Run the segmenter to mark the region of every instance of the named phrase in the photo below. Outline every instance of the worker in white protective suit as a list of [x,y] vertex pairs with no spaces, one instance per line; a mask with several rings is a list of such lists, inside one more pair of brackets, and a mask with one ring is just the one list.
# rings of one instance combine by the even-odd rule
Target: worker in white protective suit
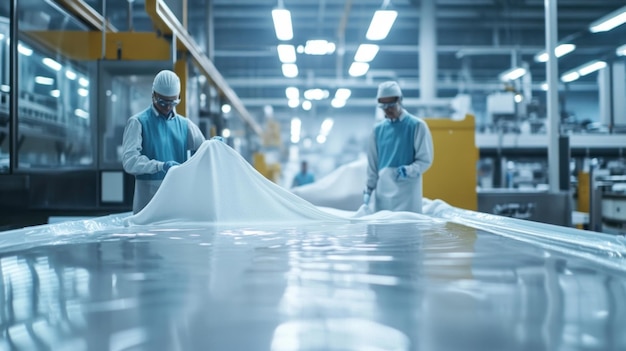
[[123,167],[126,172],[135,176],[135,184],[133,204],[133,213],[137,213],[147,205],[157,191],[169,169],[186,161],[189,154],[195,152],[206,139],[197,126],[190,120],[176,113],[175,106],[180,103],[180,94],[181,86],[179,77],[174,72],[167,70],[162,70],[155,76],[152,88],[152,103],[148,108],[128,119],[123,136],[123,152],[122,161]]
[[363,198],[365,207],[369,208],[370,198],[374,189],[374,210],[408,211],[422,213],[422,174],[431,166],[434,156],[432,137],[429,128],[423,120],[408,113],[402,106],[402,93],[397,81],[386,81],[379,85],[377,94],[378,106],[384,111],[385,119],[375,125],[369,141],[368,152],[367,182]]

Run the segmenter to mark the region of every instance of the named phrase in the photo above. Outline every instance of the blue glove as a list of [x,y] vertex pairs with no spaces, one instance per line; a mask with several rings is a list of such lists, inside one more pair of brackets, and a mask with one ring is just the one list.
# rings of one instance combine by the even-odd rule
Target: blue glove
[[215,136],[210,139],[212,140],[217,140],[225,143],[225,139],[223,137],[219,136]]
[[181,165],[178,162],[174,161],[165,161],[163,167],[163,171],[167,173],[170,168],[174,166]]
[[364,205],[368,205],[370,200],[371,195],[371,191],[368,192],[366,189],[363,193],[363,203]]
[[402,180],[407,179],[407,173],[406,168],[405,166],[401,166],[397,168],[396,180]]

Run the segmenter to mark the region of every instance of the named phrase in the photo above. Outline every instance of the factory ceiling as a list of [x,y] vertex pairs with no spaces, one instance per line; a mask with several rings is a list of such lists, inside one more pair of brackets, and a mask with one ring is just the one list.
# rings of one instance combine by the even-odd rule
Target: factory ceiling
[[[165,2],[180,19],[187,13],[187,29],[252,115],[262,113],[264,106],[271,105],[276,116],[287,119],[301,111],[301,106],[289,108],[285,90],[288,86],[298,87],[301,100],[305,89],[319,88],[328,91],[329,98],[313,102],[312,114],[373,114],[376,86],[383,80],[394,79],[399,81],[404,89],[407,104],[415,106],[435,103],[420,98],[420,66],[428,59],[429,53],[420,52],[420,41],[433,40],[436,48],[435,59],[435,100],[444,101],[460,93],[484,94],[503,89],[504,84],[498,78],[502,72],[514,66],[527,65],[533,87],[539,87],[546,79],[545,63],[536,62],[534,56],[545,48],[545,29],[546,7],[544,0],[433,0],[434,8],[429,18],[423,17],[429,12],[425,7],[431,0],[179,0]],[[559,59],[559,75],[594,59],[615,60],[615,48],[625,43],[626,25],[601,33],[591,33],[588,28],[592,22],[624,6],[624,0],[558,0],[557,5],[558,43],[572,43],[577,46],[575,51]],[[85,2],[100,12],[105,7],[107,17],[119,30],[151,31],[153,26],[145,12],[145,0],[92,0]],[[297,53],[298,76],[290,78],[284,77],[277,51],[277,44],[292,44],[296,48],[313,39],[324,39],[336,44],[333,54],[320,56]],[[397,18],[386,39],[375,42],[366,39],[366,32],[375,11],[384,7],[398,11]],[[355,78],[348,74],[359,44],[379,44],[379,49],[366,74]],[[293,39],[286,41],[277,40],[272,19],[272,10],[280,6],[290,11],[293,27]],[[351,88],[351,95],[342,109],[331,108],[331,99],[338,88]],[[596,91],[598,87],[593,74],[570,84],[569,88]],[[421,23],[434,18],[435,35],[422,37]]]

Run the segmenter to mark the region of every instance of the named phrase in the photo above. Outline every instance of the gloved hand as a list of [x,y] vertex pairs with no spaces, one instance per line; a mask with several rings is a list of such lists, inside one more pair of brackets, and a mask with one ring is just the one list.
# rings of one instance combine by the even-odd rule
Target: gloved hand
[[363,204],[367,206],[369,203],[371,195],[371,190],[367,189],[368,190],[364,190],[363,195]]
[[217,140],[225,143],[225,139],[221,136],[215,136],[210,139],[212,140]]
[[405,166],[401,166],[397,168],[396,179],[396,181],[400,180],[404,180],[407,179],[407,171]]
[[170,168],[174,166],[181,165],[178,162],[174,161],[165,161],[163,167],[163,171],[167,173]]

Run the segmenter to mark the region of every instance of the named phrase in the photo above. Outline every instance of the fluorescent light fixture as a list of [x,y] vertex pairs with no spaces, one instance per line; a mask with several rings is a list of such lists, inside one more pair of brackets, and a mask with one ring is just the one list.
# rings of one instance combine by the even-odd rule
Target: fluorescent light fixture
[[353,62],[350,67],[349,70],[349,75],[353,77],[357,77],[365,75],[369,69],[369,65],[368,63],[360,62]]
[[50,91],[50,95],[56,98],[60,97],[60,90],[57,89]]
[[626,6],[612,12],[605,16],[591,23],[588,29],[593,33],[609,31],[618,26],[626,22]]
[[222,113],[227,114],[231,112],[232,110],[232,108],[230,104],[223,104],[221,107],[221,109]]
[[275,31],[277,39],[282,40],[291,40],[293,37],[293,32],[290,11],[285,9],[275,9],[271,11],[274,24]]
[[595,60],[584,65],[579,67],[577,71],[581,76],[584,76],[603,68],[605,68],[607,64],[603,61]]
[[621,56],[626,56],[626,44],[624,44],[616,49],[616,55]]
[[75,109],[74,112],[76,116],[85,119],[89,119],[89,113],[87,111],[80,109]]
[[320,129],[320,134],[323,135],[328,135],[332,128],[334,124],[334,120],[331,118],[326,118],[322,123]]
[[307,40],[304,49],[304,54],[315,55],[326,55],[334,53],[336,46],[333,42],[328,41],[319,39],[320,40]]
[[297,143],[300,141],[301,129],[301,120],[296,117],[291,119],[290,130],[291,137],[290,139],[292,143]]
[[326,90],[317,88],[315,89],[309,89],[305,91],[303,95],[304,95],[305,99],[310,100],[321,100],[325,99],[329,97],[329,94],[328,90]]
[[298,76],[298,68],[296,64],[291,63],[287,63],[282,65],[282,72],[285,77],[289,78],[293,78]]
[[89,91],[88,90],[83,88],[79,88],[77,91],[78,95],[82,96],[83,97],[87,97],[89,95]]
[[312,102],[308,100],[306,100],[302,102],[302,107],[305,111],[309,111],[312,107]]
[[331,100],[331,106],[334,108],[341,108],[345,106],[346,104],[346,100],[337,98],[335,98]]
[[518,67],[514,67],[500,74],[500,80],[504,82],[508,81],[512,81],[517,79],[521,77],[526,74],[526,69],[524,68]]
[[46,58],[42,59],[42,61],[45,65],[56,71],[60,71],[62,67],[62,65],[56,61],[50,58]]
[[375,12],[365,37],[369,40],[381,40],[386,38],[397,16],[397,11],[391,10],[379,10]]
[[20,43],[18,43],[18,52],[23,55],[26,56],[30,56],[33,54],[33,50],[25,46]]
[[[558,58],[563,56],[575,50],[576,46],[577,45],[571,44],[559,44],[555,49],[555,56]],[[547,52],[544,50],[537,54],[536,54],[534,58],[536,62],[547,62],[548,60],[548,56]]]
[[574,81],[580,78],[580,74],[575,70],[571,71],[569,71],[565,73],[561,76],[561,81],[562,81],[566,83]]
[[295,63],[296,61],[296,53],[295,48],[293,45],[281,44],[276,47],[277,48],[279,59],[282,63]]
[[290,100],[295,100],[299,99],[299,89],[295,87],[287,87],[285,90],[286,97]]
[[73,80],[75,80],[77,78],[77,74],[74,72],[70,70],[66,70],[65,75],[68,79]]
[[338,88],[335,94],[335,99],[347,100],[351,95],[351,90],[346,88]]
[[54,83],[54,79],[49,77],[37,76],[36,76],[34,80],[35,80],[35,83],[42,85],[53,85]]
[[354,57],[354,61],[359,62],[370,62],[374,59],[377,54],[379,50],[379,46],[374,44],[361,44],[358,48],[356,52]]
[[316,137],[316,141],[320,144],[324,144],[326,142],[327,138],[326,136],[320,134]]
[[288,102],[288,106],[291,108],[295,108],[299,106],[300,104],[300,103],[299,99],[289,99]]
[[546,84],[545,82],[541,84],[541,90],[546,91],[548,91],[549,87],[547,82]]
[[82,77],[78,79],[79,85],[80,85],[84,87],[88,87],[89,85],[89,80],[88,80],[85,78]]
[[11,89],[10,90],[10,86],[3,84],[1,85],[0,86],[0,91],[4,92],[9,93]]

